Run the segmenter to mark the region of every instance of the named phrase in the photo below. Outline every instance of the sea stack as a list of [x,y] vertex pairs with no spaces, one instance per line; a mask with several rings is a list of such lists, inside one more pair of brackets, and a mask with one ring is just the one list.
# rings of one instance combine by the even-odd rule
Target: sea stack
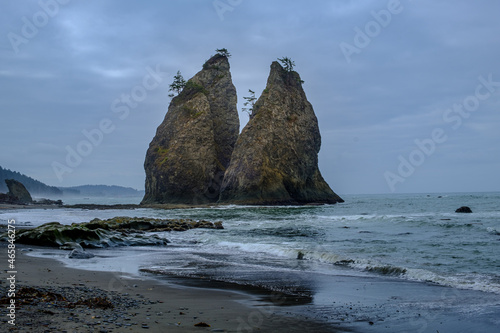
[[172,99],[165,117],[149,147],[144,164],[146,173],[145,194],[142,204],[184,204],[193,205],[213,203],[218,200],[224,173],[229,164],[232,152],[239,133],[239,123],[236,90],[232,82],[227,55],[217,54],[203,64],[203,69],[188,81],[182,91]]
[[33,200],[29,192],[24,185],[20,182],[16,180],[12,179],[5,179],[5,182],[9,190],[7,194],[7,197],[9,197],[14,201],[21,204],[28,204],[33,203]]
[[285,69],[277,62],[273,62],[265,90],[254,106],[251,118],[243,130],[238,139],[232,155],[231,162],[225,174],[220,196],[220,203],[262,205],[319,204],[331,204],[344,201],[334,193],[322,177],[318,167],[318,153],[322,143],[317,120],[312,106],[308,101],[304,92],[301,79],[297,72]]

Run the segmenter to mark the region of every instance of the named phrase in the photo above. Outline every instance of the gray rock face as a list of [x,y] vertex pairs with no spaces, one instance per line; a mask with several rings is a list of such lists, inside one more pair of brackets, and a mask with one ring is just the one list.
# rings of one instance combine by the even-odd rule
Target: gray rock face
[[254,106],[252,117],[240,135],[233,152],[231,162],[225,174],[221,190],[220,203],[249,204],[263,205],[268,204],[303,204],[344,202],[341,198],[333,192],[323,178],[318,168],[318,153],[322,144],[317,120],[311,104],[307,101],[298,73],[285,71],[278,62],[273,62],[266,88]]
[[96,256],[92,254],[83,250],[75,249],[74,248],[68,256],[68,258],[75,259],[89,259],[94,257]]
[[34,202],[30,194],[23,184],[21,182],[11,179],[6,179],[5,182],[9,190],[9,191],[6,196],[9,196],[13,198],[17,198],[17,202],[22,204],[26,204]]
[[229,62],[225,56],[215,55],[203,65],[203,69],[187,82],[182,92],[172,99],[163,123],[159,126],[147,152],[144,166],[146,173],[145,194],[142,204],[200,204],[217,202],[224,173],[229,164],[231,156],[239,131],[239,121],[236,105],[237,101],[236,90],[231,79]]
[[455,210],[456,213],[472,213],[472,209],[471,211],[470,207],[464,206],[461,207]]

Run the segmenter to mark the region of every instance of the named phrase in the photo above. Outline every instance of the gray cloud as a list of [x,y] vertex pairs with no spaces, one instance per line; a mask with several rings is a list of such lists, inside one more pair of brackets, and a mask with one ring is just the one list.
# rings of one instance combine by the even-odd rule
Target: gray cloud
[[[389,23],[378,31],[348,62],[340,46],[342,42],[355,46],[356,27],[362,31],[376,20],[373,15],[387,9],[388,2],[316,1],[242,1],[220,16],[211,1],[121,1],[89,2],[73,0],[64,5],[60,4],[56,13],[15,51],[9,38],[11,32],[23,37],[22,29],[26,19],[30,21],[42,10],[38,1],[5,2],[0,5],[0,107],[2,114],[0,165],[26,173],[49,184],[65,186],[92,183],[116,184],[142,188],[144,180],[143,163],[145,152],[168,107],[168,84],[179,69],[186,78],[195,74],[216,48],[225,47],[232,53],[231,64],[233,79],[238,91],[240,109],[248,88],[258,93],[264,89],[271,62],[282,55],[291,57],[305,82],[304,89],[318,116],[323,139],[319,165],[325,177],[337,193],[370,193],[391,192],[383,173],[388,171],[397,175],[400,156],[407,159],[417,147],[414,140],[430,139],[434,129],[441,128],[447,136],[413,173],[395,186],[396,192],[426,192],[498,190],[500,185],[496,172],[500,164],[499,127],[500,86],[454,129],[443,117],[445,111],[474,93],[480,76],[500,81],[498,68],[500,23],[496,17],[500,7],[497,1],[400,1],[401,12],[392,15]],[[97,128],[103,119],[110,119],[114,127],[81,163],[59,181],[52,168],[53,161],[65,162],[67,145],[74,148],[86,137],[81,132]],[[122,119],[112,108],[113,102],[142,84],[148,68],[157,67],[165,74],[164,80]],[[247,115],[240,113],[241,126],[245,126]],[[57,0],[41,0],[47,5]]]

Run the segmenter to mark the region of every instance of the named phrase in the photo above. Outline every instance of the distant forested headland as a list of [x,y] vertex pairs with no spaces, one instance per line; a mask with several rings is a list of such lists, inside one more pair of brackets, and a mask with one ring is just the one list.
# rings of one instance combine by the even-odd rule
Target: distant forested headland
[[143,195],[145,191],[140,191],[129,187],[102,185],[84,185],[69,187],[60,187],[50,186],[19,172],[6,169],[0,166],[0,193],[6,193],[8,189],[5,183],[5,179],[13,179],[22,183],[32,195],[39,196],[45,196],[55,198],[79,196],[86,197],[118,197],[129,196],[134,197]]
[[7,193],[8,189],[5,183],[5,179],[13,179],[18,181],[22,183],[32,195],[41,195],[62,196],[64,191],[58,188],[53,186],[49,186],[41,182],[30,177],[20,173],[16,171],[12,171],[8,169],[5,169],[0,166],[0,193]]

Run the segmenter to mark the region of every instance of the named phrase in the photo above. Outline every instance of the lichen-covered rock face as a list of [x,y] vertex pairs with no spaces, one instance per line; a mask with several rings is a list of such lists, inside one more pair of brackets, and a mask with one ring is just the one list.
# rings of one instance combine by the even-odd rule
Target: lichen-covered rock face
[[322,144],[317,120],[312,105],[308,102],[302,87],[302,82],[298,73],[285,71],[278,62],[273,62],[266,88],[254,106],[251,118],[238,138],[230,164],[225,174],[220,196],[220,203],[245,204],[254,204],[258,205],[330,203],[343,202],[341,198],[333,192],[323,178],[318,168],[318,153]]
[[239,119],[236,105],[237,101],[236,90],[232,82],[228,59],[221,55],[215,55],[203,65],[203,69],[187,82],[182,92],[172,99],[163,123],[159,126],[146,154],[145,165],[146,176],[145,195],[142,204],[201,204],[217,202],[224,173],[229,164],[231,156],[239,131]]
[[17,198],[17,202],[24,204],[32,203],[34,201],[33,200],[30,194],[26,188],[21,182],[11,179],[6,179],[5,182],[9,190],[10,191],[6,194],[9,196],[13,198]]

